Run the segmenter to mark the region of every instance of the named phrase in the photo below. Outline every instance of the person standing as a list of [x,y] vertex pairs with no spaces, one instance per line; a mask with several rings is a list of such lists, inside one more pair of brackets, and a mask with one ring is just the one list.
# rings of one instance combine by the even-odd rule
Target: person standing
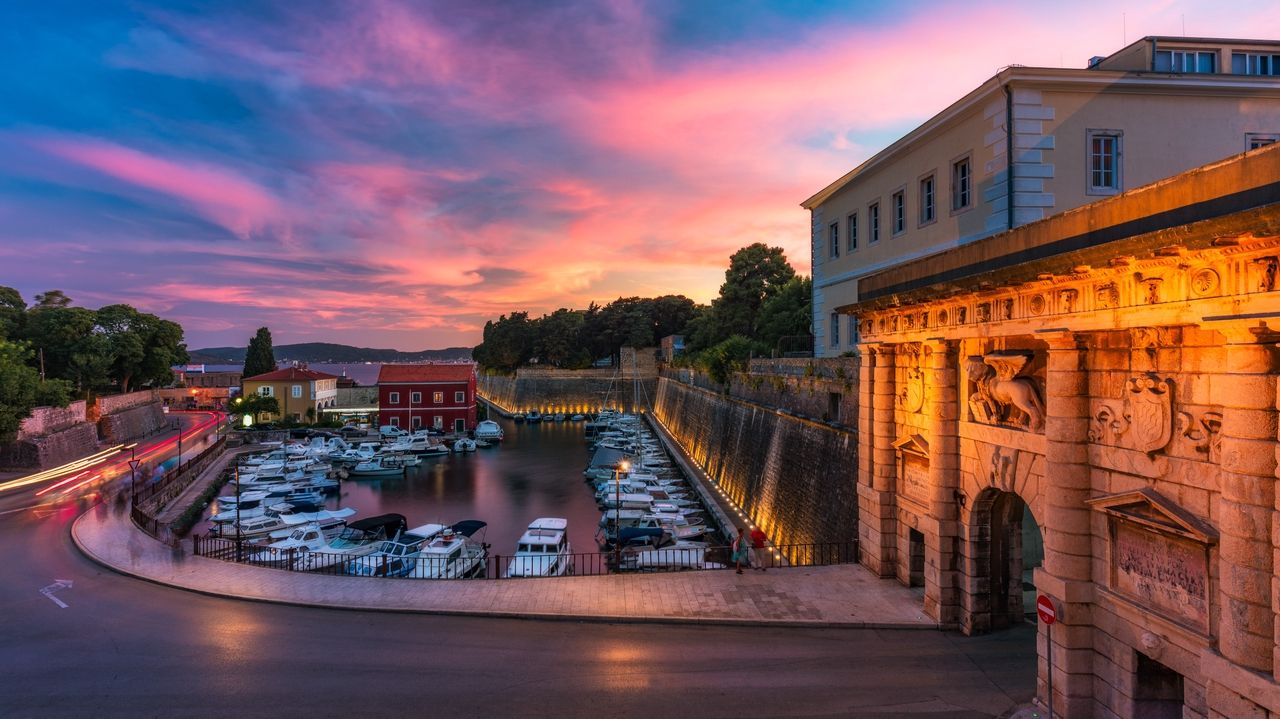
[[764,572],[768,563],[768,555],[766,547],[767,537],[760,527],[756,526],[750,531],[751,554],[751,564],[753,568]]
[[743,573],[742,568],[745,563],[749,566],[748,550],[750,541],[745,531],[742,527],[738,527],[736,535],[731,544],[732,556],[731,558],[735,565],[737,574],[741,575]]

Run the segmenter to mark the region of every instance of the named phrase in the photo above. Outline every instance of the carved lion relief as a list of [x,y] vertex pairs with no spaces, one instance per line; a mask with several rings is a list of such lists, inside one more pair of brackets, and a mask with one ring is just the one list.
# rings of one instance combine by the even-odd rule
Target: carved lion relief
[[975,390],[969,397],[969,405],[975,422],[1013,427],[1034,432],[1043,432],[1045,407],[1033,378],[1018,376],[1031,359],[1031,354],[1026,352],[1008,353],[1003,352],[969,357],[965,366]]

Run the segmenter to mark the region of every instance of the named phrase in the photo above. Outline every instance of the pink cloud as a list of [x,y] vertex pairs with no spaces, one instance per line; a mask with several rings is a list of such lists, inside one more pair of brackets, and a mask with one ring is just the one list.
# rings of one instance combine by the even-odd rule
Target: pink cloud
[[139,187],[176,198],[190,206],[199,214],[243,238],[264,227],[281,219],[281,205],[272,195],[258,185],[227,169],[206,163],[190,161],[179,162],[154,156],[113,143],[94,140],[64,139],[34,140],[35,145],[56,156]]

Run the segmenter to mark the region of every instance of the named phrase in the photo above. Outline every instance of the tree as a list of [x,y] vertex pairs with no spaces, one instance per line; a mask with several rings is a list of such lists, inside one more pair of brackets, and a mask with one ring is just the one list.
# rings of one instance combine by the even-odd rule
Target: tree
[[253,394],[235,398],[230,404],[229,413],[239,418],[249,416],[254,423],[263,415],[278,415],[280,411],[279,401],[274,397],[270,397]]
[[[767,298],[762,305],[757,322],[757,340],[760,344],[773,350],[784,351],[779,342],[785,337],[811,336],[812,316],[812,281],[810,277],[796,276],[787,282],[773,295]],[[812,348],[812,339],[805,343],[796,342],[807,348]]]
[[60,290],[55,289],[35,295],[35,306],[39,308],[63,308],[68,307],[73,301]]
[[504,371],[512,371],[530,359],[533,355],[536,336],[534,324],[529,321],[527,312],[515,312],[510,317],[502,316],[496,321],[486,322],[481,345],[477,346],[473,352],[473,358],[483,366]]
[[60,380],[47,380],[42,382],[37,371],[28,365],[32,353],[25,344],[0,340],[0,442],[11,441],[24,418],[30,415],[32,409],[41,406],[67,406],[71,388],[67,382]]
[[705,369],[712,380],[721,385],[727,385],[732,373],[745,370],[750,355],[755,348],[751,340],[739,335],[734,335],[722,342],[704,351],[699,357],[699,363]]
[[273,371],[277,368],[272,346],[272,338],[269,328],[261,326],[250,341],[247,350],[242,375],[245,379]]
[[97,313],[88,309],[68,306],[64,303],[43,303],[34,307],[27,313],[24,334],[34,348],[42,357],[46,377],[72,380],[83,393],[109,384],[109,352],[101,334],[95,331]]
[[97,312],[97,327],[106,336],[111,352],[110,376],[119,385],[121,392],[128,392],[132,386],[151,384],[167,384],[172,376],[171,367],[188,360],[181,326],[153,315],[139,312],[129,305],[117,304],[100,308]]
[[21,336],[25,322],[26,305],[19,292],[11,287],[0,286],[0,340],[9,339],[15,339]]
[[796,273],[789,264],[781,248],[755,243],[739,250],[732,255],[719,295],[713,302],[705,319],[697,324],[692,343],[694,349],[707,348],[736,334],[749,339],[757,338],[759,312],[765,300],[778,292]]
[[536,340],[534,348],[534,354],[555,367],[573,369],[589,366],[592,358],[585,348],[582,339],[582,330],[585,320],[584,312],[562,308],[549,315],[545,315],[536,322]]

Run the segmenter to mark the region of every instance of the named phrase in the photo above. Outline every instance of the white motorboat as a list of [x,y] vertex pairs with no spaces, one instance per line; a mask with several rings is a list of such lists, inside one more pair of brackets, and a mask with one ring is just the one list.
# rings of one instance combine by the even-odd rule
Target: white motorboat
[[563,518],[538,518],[533,521],[518,542],[516,552],[507,568],[506,576],[510,578],[520,577],[560,576],[573,571],[571,550],[567,537],[567,520]]
[[355,557],[360,557],[375,551],[380,541],[397,536],[406,529],[406,523],[403,515],[392,513],[350,522],[337,536],[330,537],[322,546],[301,548],[295,552],[293,568],[299,570],[316,570],[343,564]]
[[574,414],[568,419],[575,422],[583,421],[586,419],[585,415],[578,413],[580,414]]
[[276,532],[280,533],[277,538],[287,537],[297,525],[316,522],[324,529],[340,526],[346,518],[356,512],[351,507],[338,510],[325,510],[309,513],[279,513],[269,508],[264,515],[248,518],[243,517],[237,522],[232,515],[229,521],[215,523],[211,533],[224,538],[240,538],[247,539],[271,535]]
[[453,449],[454,453],[466,453],[476,451],[477,447],[475,441],[468,438],[460,438],[454,442]]
[[405,466],[393,457],[376,457],[356,464],[348,470],[349,476],[353,478],[369,478],[399,476],[404,474],[406,470]]
[[417,565],[411,575],[416,578],[437,579],[454,579],[475,577],[485,572],[486,544],[470,541],[473,534],[486,526],[484,522],[476,520],[469,520],[455,524],[432,537],[419,549]]
[[504,435],[502,430],[498,423],[491,420],[484,420],[477,425],[475,429],[475,438],[480,440],[495,441],[501,441]]
[[419,551],[430,539],[448,527],[438,524],[426,524],[399,534],[396,538],[380,541],[374,551],[364,556],[352,560],[347,567],[347,573],[359,576],[373,576],[400,577],[408,575],[416,566]]

